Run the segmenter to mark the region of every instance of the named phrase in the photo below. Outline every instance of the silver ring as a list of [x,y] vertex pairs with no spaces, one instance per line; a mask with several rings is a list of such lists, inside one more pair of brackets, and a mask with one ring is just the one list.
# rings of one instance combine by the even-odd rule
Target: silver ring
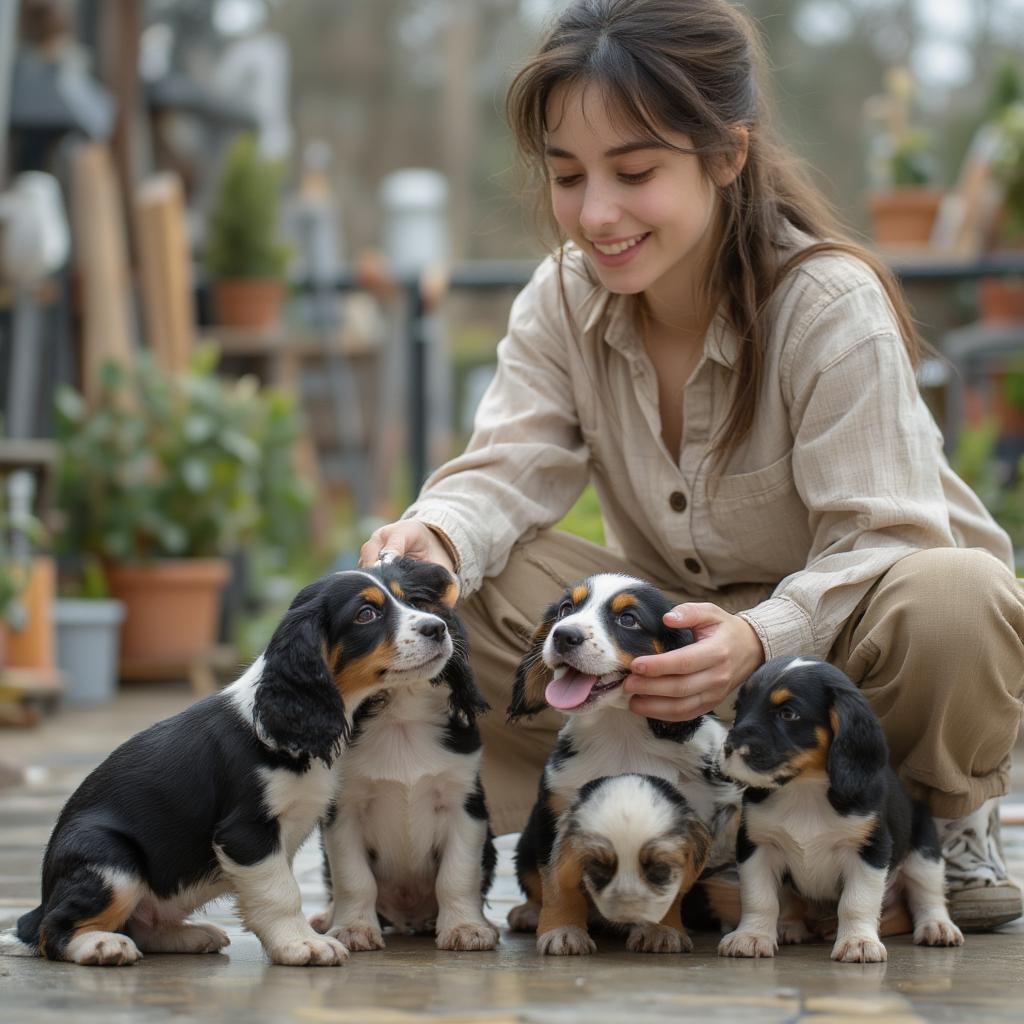
[[378,558],[378,564],[389,564],[399,557],[399,553],[387,548],[382,548],[379,553]]

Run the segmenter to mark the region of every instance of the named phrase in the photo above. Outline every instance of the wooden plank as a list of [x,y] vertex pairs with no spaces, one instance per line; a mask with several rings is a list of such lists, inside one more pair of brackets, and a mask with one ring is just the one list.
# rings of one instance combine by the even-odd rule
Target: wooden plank
[[190,254],[187,236],[184,193],[180,178],[171,171],[148,178],[137,191],[135,202],[135,222],[147,341],[159,365],[168,373],[181,373],[187,368],[193,345],[196,318]]
[[82,383],[87,399],[94,401],[98,392],[99,372],[104,362],[112,359],[130,368],[134,365],[135,336],[131,306],[131,282],[126,250],[126,236],[117,177],[108,147],[101,143],[86,143],[77,148],[72,156],[72,215],[77,269],[81,280],[82,326]]

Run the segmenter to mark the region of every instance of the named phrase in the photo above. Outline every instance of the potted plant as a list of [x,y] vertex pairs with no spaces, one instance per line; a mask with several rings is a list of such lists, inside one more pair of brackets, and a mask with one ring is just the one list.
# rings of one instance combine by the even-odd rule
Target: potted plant
[[888,74],[886,95],[878,98],[874,108],[884,120],[884,127],[875,138],[874,185],[867,198],[875,242],[884,245],[928,245],[944,192],[936,185],[937,167],[931,135],[923,129],[909,127],[908,120],[913,81],[907,69],[895,69]]
[[279,320],[284,297],[284,277],[288,259],[288,248],[279,239],[278,212],[281,183],[281,166],[260,154],[256,137],[247,133],[238,137],[228,150],[210,220],[206,246],[206,263],[212,282],[212,298],[215,314],[220,324],[235,327],[263,328]]
[[90,407],[79,394],[67,388],[58,394],[59,502],[65,521],[67,549],[99,559],[112,595],[127,607],[120,648],[121,675],[173,675],[205,658],[215,640],[222,593],[229,571],[226,557],[256,538],[263,523],[260,500],[265,486],[264,446],[271,421],[270,404],[251,377],[229,382],[216,376],[217,351],[212,345],[196,351],[187,374],[165,375],[152,360],[143,357],[134,373],[112,362],[103,367],[99,400]]

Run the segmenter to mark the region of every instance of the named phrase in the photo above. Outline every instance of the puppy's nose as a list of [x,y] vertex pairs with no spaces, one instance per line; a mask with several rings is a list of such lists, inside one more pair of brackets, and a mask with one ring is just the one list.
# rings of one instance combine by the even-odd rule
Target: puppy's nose
[[583,643],[585,638],[583,632],[579,628],[571,626],[562,626],[555,630],[553,634],[553,642],[556,652],[564,654],[570,649],[578,646]]
[[439,618],[432,617],[420,621],[416,626],[416,631],[425,637],[439,642],[443,640],[447,631],[445,623]]
[[727,758],[731,756],[734,748],[730,742],[726,741],[723,745],[723,752],[725,757]]

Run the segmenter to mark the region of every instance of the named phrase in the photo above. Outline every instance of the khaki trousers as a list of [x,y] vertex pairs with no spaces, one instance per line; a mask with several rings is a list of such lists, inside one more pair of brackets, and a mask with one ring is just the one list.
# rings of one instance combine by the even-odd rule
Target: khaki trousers
[[[1011,752],[1020,726],[1024,688],[1024,591],[1005,567],[989,553],[973,549],[928,549],[901,559],[868,593],[836,641],[828,660],[847,673],[865,694],[882,723],[896,770],[913,796],[927,800],[936,816],[952,818],[968,814],[988,798],[1008,792]],[[504,720],[516,668],[526,651],[540,615],[568,584],[599,571],[631,572],[618,555],[571,535],[548,531],[514,548],[505,569],[459,605],[469,634],[471,662],[479,685],[493,709],[480,720],[484,743],[483,784],[496,833],[520,831],[534,802],[539,775],[564,717],[550,710],[510,726]],[[733,613],[752,607],[771,593],[771,585],[736,586],[726,591],[686,593],[667,578],[650,580],[676,601],[709,601]],[[724,719],[731,718],[732,696],[717,711]]]

